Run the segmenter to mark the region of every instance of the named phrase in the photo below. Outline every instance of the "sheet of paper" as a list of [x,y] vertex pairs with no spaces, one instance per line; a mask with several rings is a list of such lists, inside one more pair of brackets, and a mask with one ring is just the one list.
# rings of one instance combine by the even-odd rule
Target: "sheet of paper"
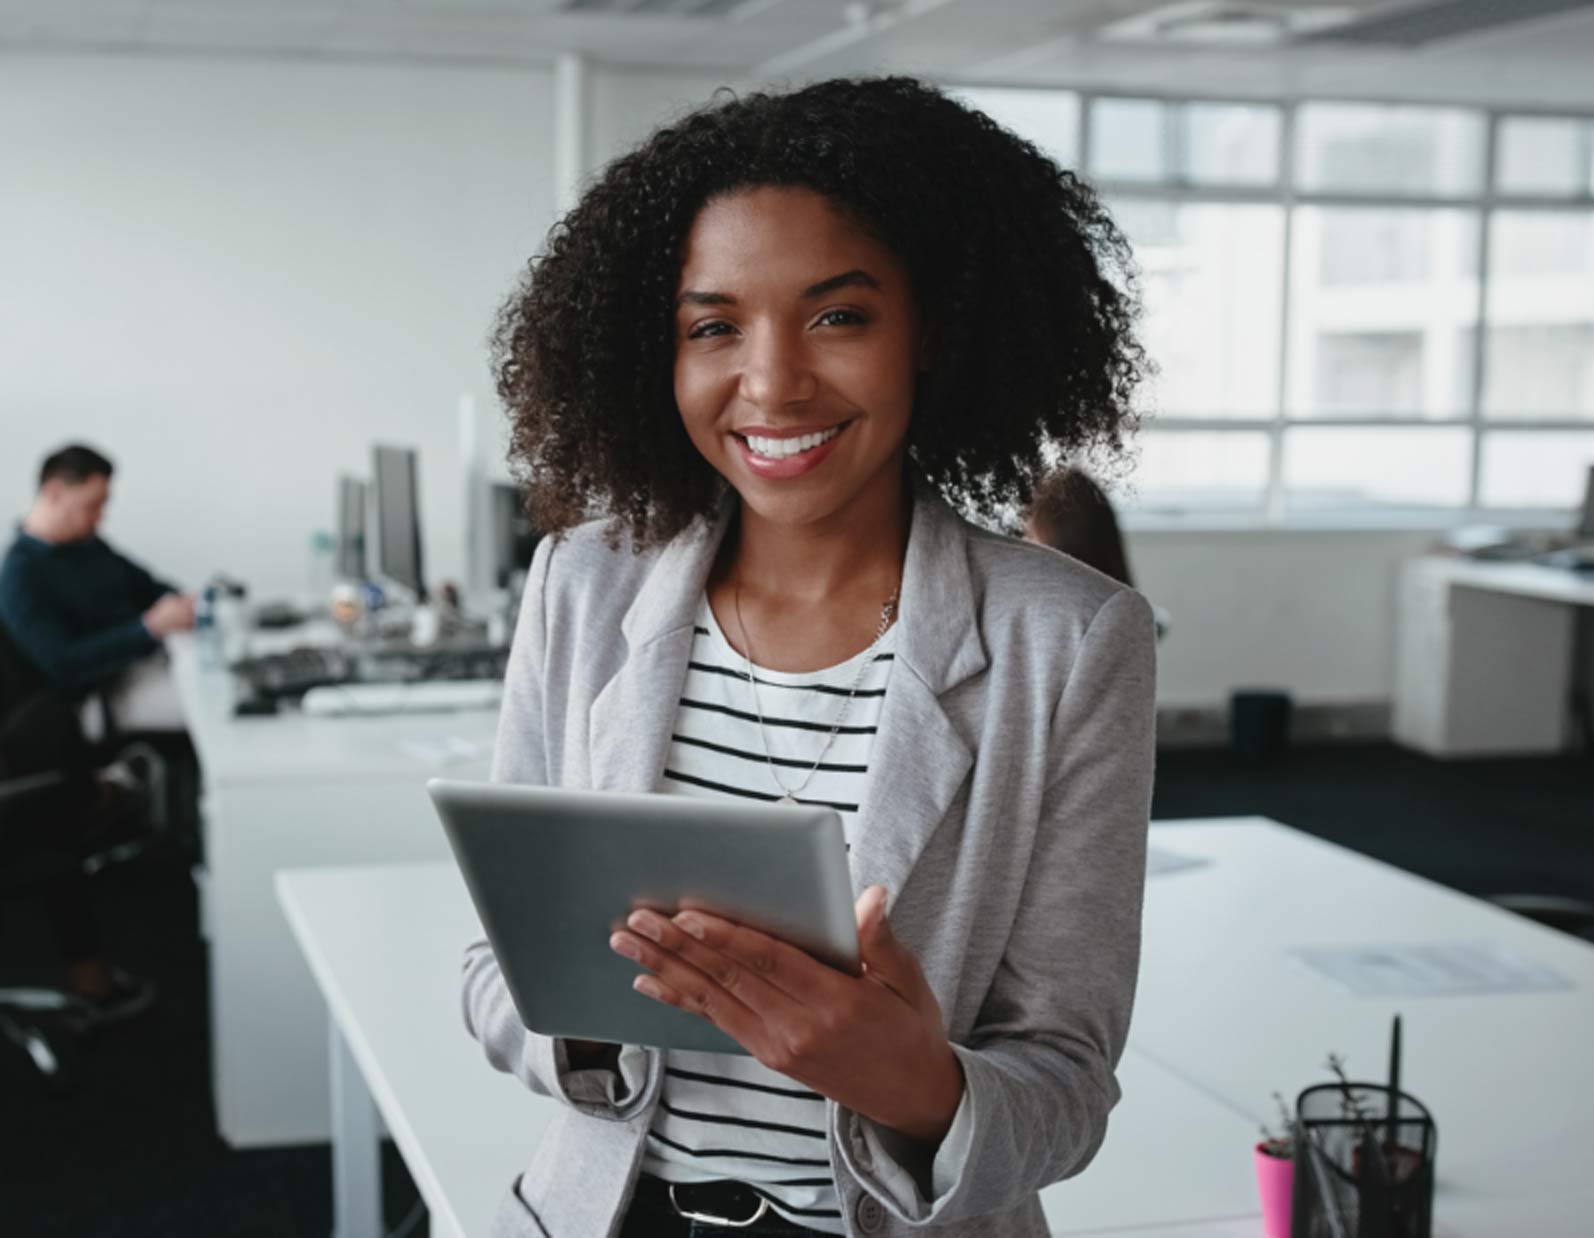
[[1346,947],[1300,947],[1289,952],[1309,966],[1359,996],[1402,997],[1502,994],[1564,990],[1573,986],[1562,974],[1493,941],[1403,944],[1370,944]]
[[1147,875],[1148,879],[1210,865],[1212,861],[1206,858],[1191,856],[1154,846],[1147,849]]

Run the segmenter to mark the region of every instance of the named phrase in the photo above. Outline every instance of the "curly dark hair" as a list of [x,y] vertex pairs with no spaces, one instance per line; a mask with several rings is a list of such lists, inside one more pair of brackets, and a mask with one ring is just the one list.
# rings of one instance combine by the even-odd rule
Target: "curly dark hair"
[[675,299],[686,237],[708,201],[739,190],[765,186],[810,188],[841,208],[902,259],[929,332],[929,371],[920,377],[908,434],[908,458],[956,507],[985,518],[1027,503],[1049,451],[1067,458],[1120,452],[1135,420],[1130,398],[1146,362],[1133,331],[1137,310],[1129,248],[1090,186],[984,115],[909,77],[826,81],[787,93],[720,94],[609,165],[551,233],[498,316],[491,346],[497,389],[513,421],[511,464],[530,491],[533,517],[545,532],[607,513],[613,538],[625,530],[638,548],[667,540],[714,510],[726,484],[690,442],[674,399]]

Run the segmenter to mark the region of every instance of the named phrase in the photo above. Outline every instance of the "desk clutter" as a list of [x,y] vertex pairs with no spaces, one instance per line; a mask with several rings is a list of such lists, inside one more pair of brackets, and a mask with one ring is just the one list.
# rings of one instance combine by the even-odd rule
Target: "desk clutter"
[[[476,702],[466,685],[489,685],[496,692],[503,681],[509,653],[506,646],[473,643],[422,647],[403,645],[305,647],[233,661],[229,668],[239,689],[236,713],[274,712],[278,703],[303,697],[309,709],[312,694],[320,692],[327,704],[314,712],[362,712],[363,695],[376,688],[395,698],[390,709],[431,702],[438,708],[467,707]],[[445,685],[443,691],[428,693],[425,689]],[[329,701],[323,690],[336,689]],[[336,708],[346,697],[347,709]]]
[[1266,1131],[1255,1153],[1266,1238],[1431,1238],[1438,1128],[1423,1102],[1401,1090],[1401,1018],[1396,1014],[1392,1026],[1388,1080],[1382,1084],[1349,1080],[1342,1060],[1331,1053],[1327,1065],[1335,1079],[1306,1087],[1297,1098],[1293,1115],[1279,1098],[1287,1135]]

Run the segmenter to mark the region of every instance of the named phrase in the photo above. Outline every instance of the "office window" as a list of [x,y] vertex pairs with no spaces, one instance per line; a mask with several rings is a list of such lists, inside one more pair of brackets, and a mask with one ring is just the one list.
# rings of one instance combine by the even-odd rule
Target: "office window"
[[1106,180],[1158,182],[1169,179],[1174,172],[1170,164],[1167,128],[1167,105],[1156,100],[1105,98],[1094,101],[1090,111],[1090,171],[1093,176]]
[[1487,416],[1501,418],[1594,418],[1594,211],[1499,211],[1492,221],[1488,293],[1484,406]]
[[999,124],[1031,142],[1061,166],[1070,169],[1077,168],[1080,100],[1076,93],[1054,90],[980,87],[954,89],[948,93],[989,116]]
[[[1336,100],[1285,104],[1217,99],[1093,96],[1086,92],[1065,112],[1086,140],[1055,136],[1058,147],[1082,155],[1133,247],[1145,310],[1140,336],[1159,372],[1141,394],[1149,418],[1139,473],[1129,486],[1128,506],[1141,512],[1247,514],[1266,523],[1301,513],[1316,519],[1453,519],[1472,509],[1553,511],[1576,504],[1594,422],[1594,113],[1528,116],[1496,109]],[[1065,128],[1064,110],[1045,114]]]
[[1581,505],[1589,467],[1594,465],[1594,431],[1490,431],[1484,435],[1481,446],[1480,504],[1484,507],[1530,509],[1561,508],[1575,509]]
[[1555,117],[1505,117],[1500,123],[1497,136],[1496,187],[1501,194],[1546,197],[1570,197],[1594,195],[1594,122],[1577,118]]
[[1145,315],[1141,328],[1142,340],[1160,370],[1150,385],[1149,406],[1161,416],[1211,415],[1242,418],[1271,417],[1277,405],[1283,247],[1283,209],[1276,205],[1180,204],[1127,199],[1114,204],[1115,217],[1132,244],[1141,275]]
[[1138,460],[1127,489],[1113,493],[1128,511],[1168,515],[1209,514],[1261,516],[1268,484],[1269,436],[1261,431],[1159,431],[1152,429],[1138,440]]
[[1296,513],[1377,509],[1421,512],[1459,508],[1467,502],[1472,433],[1464,427],[1322,427],[1295,427],[1286,431],[1284,446],[1284,484],[1288,509]]
[[1303,207],[1296,212],[1292,266],[1289,408],[1300,416],[1443,417],[1466,416],[1471,405],[1478,304],[1478,216],[1461,210]]
[[1477,194],[1482,188],[1484,117],[1479,113],[1458,109],[1337,103],[1311,103],[1300,106],[1297,124],[1298,187],[1312,192],[1435,196],[1447,197]]
[[1268,186],[1278,183],[1282,110],[1273,106],[1242,104],[1191,103],[1181,109],[1181,149],[1184,155],[1183,176],[1194,184]]

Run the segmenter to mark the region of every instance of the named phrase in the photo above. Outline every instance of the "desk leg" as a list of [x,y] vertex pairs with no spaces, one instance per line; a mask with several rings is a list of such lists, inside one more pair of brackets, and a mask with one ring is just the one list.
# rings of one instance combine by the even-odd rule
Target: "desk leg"
[[380,1144],[377,1110],[362,1075],[334,1018],[329,1017],[332,1132],[334,1238],[382,1238]]

